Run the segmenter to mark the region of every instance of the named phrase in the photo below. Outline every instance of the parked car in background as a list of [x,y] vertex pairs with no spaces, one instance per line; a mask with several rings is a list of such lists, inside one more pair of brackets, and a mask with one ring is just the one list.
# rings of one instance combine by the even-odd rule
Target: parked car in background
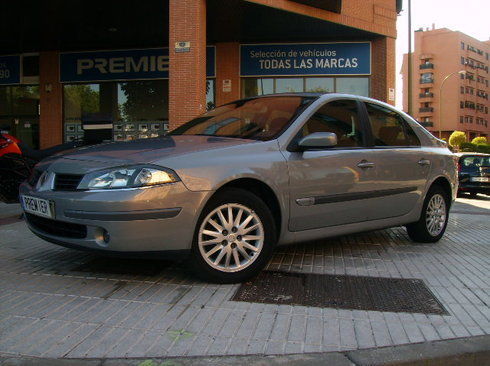
[[185,252],[197,274],[204,279],[222,283],[243,281],[258,273],[268,262],[276,244],[285,244],[401,225],[405,225],[411,239],[421,242],[436,242],[442,237],[447,225],[449,210],[457,190],[457,174],[454,156],[442,141],[437,139],[410,117],[389,105],[369,98],[340,94],[311,94],[296,93],[255,97],[230,103],[205,113],[161,138],[102,144],[46,159],[37,165],[31,178],[19,188],[28,227],[38,236],[53,243],[73,248],[132,255]]
[[469,193],[471,197],[475,197],[478,193],[490,195],[490,154],[474,153],[458,153],[458,176],[459,184],[458,193]]

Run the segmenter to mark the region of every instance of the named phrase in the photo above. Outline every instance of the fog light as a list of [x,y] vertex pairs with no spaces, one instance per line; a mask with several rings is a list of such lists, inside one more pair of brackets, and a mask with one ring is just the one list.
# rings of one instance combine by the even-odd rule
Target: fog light
[[110,239],[110,236],[108,232],[104,229],[103,232],[103,239],[105,243],[109,243]]

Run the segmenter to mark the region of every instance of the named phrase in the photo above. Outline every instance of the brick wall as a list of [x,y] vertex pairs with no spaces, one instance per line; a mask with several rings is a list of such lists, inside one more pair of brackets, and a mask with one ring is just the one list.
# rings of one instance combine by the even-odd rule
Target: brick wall
[[[220,43],[216,44],[217,69],[216,86],[216,105],[221,105],[240,98],[241,94],[240,86],[239,67],[239,43],[230,42],[228,43]],[[223,80],[231,80],[231,91],[227,92],[223,91]]]
[[62,117],[63,119],[62,106],[62,85],[59,81],[59,53],[54,51],[52,52],[41,52],[39,60],[40,76],[40,120],[39,124],[40,130],[40,148],[45,148],[62,143],[63,134]]
[[[169,116],[170,128],[173,129],[205,111],[206,103],[206,0],[169,0],[169,7],[169,93]],[[191,46],[190,52],[176,53],[174,48],[175,42],[188,41]]]
[[393,105],[395,104],[395,100],[389,101],[389,88],[395,89],[395,39],[387,37],[381,37],[372,42],[372,72],[370,88],[371,88],[371,97],[377,99],[384,101]]

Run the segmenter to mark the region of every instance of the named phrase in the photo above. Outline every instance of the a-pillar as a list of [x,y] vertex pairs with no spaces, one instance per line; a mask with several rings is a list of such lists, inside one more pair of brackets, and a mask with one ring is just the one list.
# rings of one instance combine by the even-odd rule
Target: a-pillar
[[235,100],[240,99],[240,84],[239,67],[240,63],[239,58],[239,43],[231,42],[227,42],[225,43],[217,43],[216,46],[217,71],[216,84],[216,105],[218,106]]
[[[169,119],[170,129],[173,129],[204,112],[206,108],[206,0],[169,0]],[[190,47],[177,49],[176,44],[183,42],[190,42]],[[179,50],[184,52],[175,52]]]
[[[388,37],[382,37],[372,41],[372,65],[371,88],[371,97],[376,99],[381,100],[393,105],[395,104],[394,96],[395,90],[395,39]],[[391,88],[393,93],[390,100],[390,90]]]
[[41,52],[39,58],[39,65],[40,77],[39,81],[40,91],[40,115],[39,128],[40,148],[45,148],[62,143],[63,136],[62,115],[62,85],[59,80],[59,53],[55,51],[48,52]]

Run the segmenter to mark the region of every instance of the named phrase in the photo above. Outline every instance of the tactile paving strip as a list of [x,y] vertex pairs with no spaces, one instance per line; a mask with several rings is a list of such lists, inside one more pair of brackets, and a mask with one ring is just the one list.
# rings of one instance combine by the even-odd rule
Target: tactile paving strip
[[268,271],[264,271],[251,281],[241,285],[233,297],[232,301],[241,301],[262,303],[296,305],[361,310],[434,314],[449,314],[439,301],[426,286],[422,280],[416,279],[389,278],[356,276],[312,274]]

